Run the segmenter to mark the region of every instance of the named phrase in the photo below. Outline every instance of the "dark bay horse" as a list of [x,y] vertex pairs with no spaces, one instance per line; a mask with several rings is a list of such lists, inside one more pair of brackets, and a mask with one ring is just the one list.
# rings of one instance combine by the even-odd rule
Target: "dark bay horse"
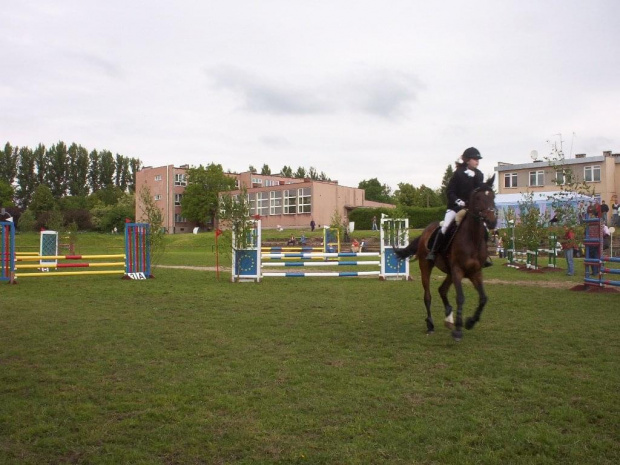
[[[472,329],[479,320],[487,300],[483,285],[482,269],[487,259],[487,231],[495,228],[497,222],[493,188],[494,175],[471,194],[468,204],[468,210],[453,237],[446,237],[444,241],[446,245],[438,252],[434,263],[426,260],[429,248],[429,241],[440,223],[434,222],[425,228],[421,235],[412,241],[404,249],[395,249],[396,256],[403,259],[414,255],[418,258],[422,284],[424,289],[424,301],[427,312],[426,324],[428,334],[434,333],[434,325],[431,313],[430,277],[434,266],[447,275],[438,290],[445,308],[445,323],[452,331],[453,338],[457,341],[462,340],[462,313],[464,298],[462,281],[465,277],[471,281],[478,293],[479,301],[476,311],[472,317],[467,318],[465,325],[466,329]],[[455,287],[457,306],[456,322],[454,325],[453,310],[447,297],[448,290],[453,283]]]

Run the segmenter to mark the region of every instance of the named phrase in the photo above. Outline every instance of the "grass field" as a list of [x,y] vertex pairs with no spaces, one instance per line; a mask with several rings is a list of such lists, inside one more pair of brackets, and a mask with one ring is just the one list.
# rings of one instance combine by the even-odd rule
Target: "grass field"
[[[440,325],[442,310],[438,297],[433,300],[437,333],[427,337],[416,263],[412,265],[413,282],[383,282],[373,279],[271,279],[258,284],[231,284],[226,273],[218,283],[214,272],[156,268],[153,281],[124,281],[111,276],[23,279],[17,286],[0,285],[0,463],[325,463],[571,464],[616,464],[620,455],[620,337],[615,329],[620,322],[620,295],[571,292],[562,283],[581,281],[560,273],[530,274],[509,269],[498,263],[484,272],[490,301],[479,325],[456,344]],[[160,265],[214,266],[213,235],[170,237]],[[113,253],[122,247],[122,237],[88,234],[80,237],[78,253]],[[476,299],[472,286],[466,286],[466,315],[472,312]],[[19,235],[18,245],[36,244],[37,236]]]

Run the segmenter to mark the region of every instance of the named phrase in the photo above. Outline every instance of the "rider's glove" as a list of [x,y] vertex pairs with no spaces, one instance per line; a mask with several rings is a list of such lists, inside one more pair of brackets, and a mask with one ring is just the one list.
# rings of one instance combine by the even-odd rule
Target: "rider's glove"
[[457,199],[455,202],[456,205],[460,207],[465,207],[465,202],[460,199]]

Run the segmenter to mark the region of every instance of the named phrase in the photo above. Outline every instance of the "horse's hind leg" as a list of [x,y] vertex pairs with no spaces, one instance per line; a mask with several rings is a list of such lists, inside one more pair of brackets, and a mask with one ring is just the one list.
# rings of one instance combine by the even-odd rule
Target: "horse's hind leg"
[[454,328],[454,324],[453,309],[448,299],[448,293],[449,289],[452,284],[452,277],[448,274],[439,288],[439,293],[443,303],[445,310],[445,316],[444,323],[447,328],[452,329]]
[[465,326],[468,330],[472,329],[479,320],[482,312],[487,302],[487,297],[484,291],[484,288],[482,280],[482,275],[479,271],[471,280],[471,281],[478,292],[479,298],[479,303],[477,309],[472,317],[467,318]]

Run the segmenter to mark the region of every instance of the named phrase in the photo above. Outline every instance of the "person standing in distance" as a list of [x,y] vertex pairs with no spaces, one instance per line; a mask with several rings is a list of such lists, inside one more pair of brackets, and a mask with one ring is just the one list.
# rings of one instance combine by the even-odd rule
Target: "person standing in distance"
[[[479,151],[475,147],[470,147],[465,150],[461,157],[461,162],[457,162],[456,169],[448,184],[447,191],[448,202],[447,209],[441,229],[437,234],[430,250],[426,258],[429,261],[434,262],[436,258],[436,252],[442,244],[445,234],[456,216],[457,212],[466,207],[466,203],[469,199],[473,191],[477,188],[482,187],[484,181],[482,172],[478,170],[479,160],[482,158]],[[486,266],[490,266],[491,263],[487,260]]]

